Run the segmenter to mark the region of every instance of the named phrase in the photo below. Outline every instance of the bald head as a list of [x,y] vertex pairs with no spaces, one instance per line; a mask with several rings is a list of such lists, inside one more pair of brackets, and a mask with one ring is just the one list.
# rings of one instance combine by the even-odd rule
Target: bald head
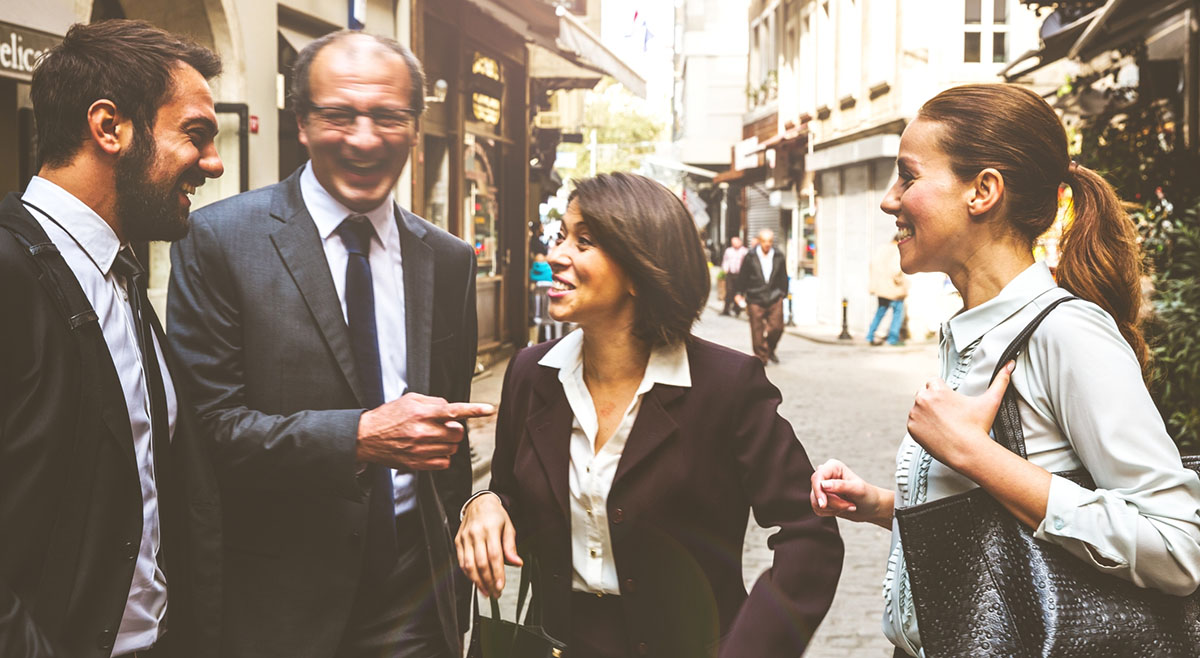
[[407,66],[411,83],[411,95],[407,106],[421,114],[424,109],[425,78],[421,64],[410,49],[392,39],[355,30],[341,30],[326,35],[310,43],[299,53],[293,68],[291,106],[298,116],[305,117],[312,108],[311,83],[311,70],[313,62],[320,55],[338,55],[354,59],[369,68],[375,67],[383,58],[398,56]]
[[769,229],[763,229],[758,234],[758,244],[764,254],[770,252],[773,245],[774,232]]

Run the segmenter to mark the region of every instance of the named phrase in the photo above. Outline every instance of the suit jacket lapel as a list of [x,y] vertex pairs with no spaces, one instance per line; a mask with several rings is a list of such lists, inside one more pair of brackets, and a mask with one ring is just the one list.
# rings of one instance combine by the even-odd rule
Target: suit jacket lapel
[[684,393],[685,388],[655,384],[651,390],[646,393],[620,459],[613,483],[614,487],[627,474],[659,448],[678,428],[678,423],[668,409],[674,401]]
[[408,390],[424,394],[429,392],[433,316],[434,278],[434,254],[432,248],[422,240],[426,230],[407,212],[396,205],[395,210],[400,237],[405,305],[407,371],[406,377]]
[[283,224],[270,236],[282,260],[300,291],[329,348],[334,355],[343,375],[360,404],[366,404],[356,371],[348,330],[317,229],[303,202],[299,187],[299,171],[275,188],[270,214]]
[[565,518],[569,519],[568,494],[570,437],[572,430],[573,414],[555,369],[538,366],[537,377],[534,390],[534,398],[526,424],[532,448],[538,457],[555,499]]

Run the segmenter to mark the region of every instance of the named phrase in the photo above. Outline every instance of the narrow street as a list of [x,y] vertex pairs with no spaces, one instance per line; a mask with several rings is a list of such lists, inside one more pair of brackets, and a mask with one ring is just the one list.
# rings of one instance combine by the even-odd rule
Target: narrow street
[[[936,371],[936,355],[932,344],[897,348],[864,346],[860,339],[849,345],[829,345],[785,333],[777,351],[782,363],[768,367],[768,375],[784,394],[781,412],[792,424],[815,465],[836,456],[869,480],[886,487],[892,480],[895,453],[914,391]],[[805,655],[809,658],[887,658],[892,652],[880,629],[881,598],[880,585],[887,556],[889,533],[872,525],[839,522],[847,553],[842,576],[833,606]],[[697,336],[748,352],[748,323],[742,320],[720,316],[709,309],[695,329]],[[750,523],[744,554],[744,574],[748,586],[771,564],[772,554],[765,543],[771,531]],[[471,438],[476,465],[476,488],[486,487],[492,437],[490,423],[473,426]],[[473,397],[479,401],[498,402],[503,369],[496,368],[476,380]],[[505,591],[505,614],[511,616],[515,591]],[[512,570],[508,579],[515,584],[518,573]]]

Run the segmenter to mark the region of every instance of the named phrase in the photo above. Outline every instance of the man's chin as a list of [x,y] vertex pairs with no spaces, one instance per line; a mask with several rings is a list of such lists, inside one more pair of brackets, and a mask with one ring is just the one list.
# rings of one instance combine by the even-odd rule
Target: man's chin
[[190,229],[190,215],[184,214],[182,218],[169,221],[164,221],[151,225],[137,227],[126,231],[126,239],[131,242],[141,242],[158,241],[173,242],[185,238]]

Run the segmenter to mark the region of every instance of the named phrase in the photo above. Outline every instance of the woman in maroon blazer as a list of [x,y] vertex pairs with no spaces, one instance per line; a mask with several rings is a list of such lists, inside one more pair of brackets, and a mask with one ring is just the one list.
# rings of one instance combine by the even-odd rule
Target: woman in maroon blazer
[[[554,275],[549,314],[580,328],[564,338],[524,350],[514,357],[506,374],[498,420],[490,489],[468,500],[456,542],[461,567],[483,592],[497,596],[504,585],[503,563],[517,564],[532,556],[538,560],[540,576],[534,586],[549,634],[566,641],[571,658],[654,656],[662,658],[788,658],[799,656],[830,605],[841,568],[843,548],[835,523],[815,516],[809,502],[810,462],[789,424],[776,413],[781,398],[757,359],[689,335],[710,291],[705,255],[690,214],[675,194],[647,178],[617,173],[583,180],[573,192],[558,240],[548,256]],[[751,508],[759,524],[780,528],[770,539],[775,561],[747,597],[742,574],[743,541]]]

